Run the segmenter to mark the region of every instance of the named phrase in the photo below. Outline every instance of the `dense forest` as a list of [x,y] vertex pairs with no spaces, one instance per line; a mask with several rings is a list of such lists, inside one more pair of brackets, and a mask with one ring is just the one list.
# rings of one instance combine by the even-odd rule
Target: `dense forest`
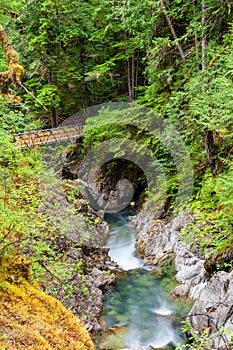
[[[0,53],[0,183],[1,228],[0,233],[0,263],[14,255],[23,256],[33,261],[34,274],[38,277],[46,265],[47,246],[38,241],[38,235],[47,231],[46,224],[37,209],[41,199],[38,182],[43,181],[40,149],[34,150],[16,148],[13,141],[16,133],[56,127],[75,113],[85,108],[108,102],[136,104],[148,108],[168,122],[178,131],[190,156],[194,173],[194,186],[191,203],[185,208],[195,215],[195,220],[183,233],[183,240],[192,240],[208,261],[209,270],[213,273],[220,270],[231,271],[233,255],[232,235],[233,221],[233,188],[232,184],[233,166],[232,155],[233,117],[233,5],[231,0],[175,0],[171,1],[99,0],[82,1],[76,0],[7,1],[0,0],[0,39],[2,46]],[[169,180],[168,198],[164,216],[171,214],[175,194],[176,178],[171,156],[157,144],[150,145],[150,135],[131,129],[134,139],[150,147],[167,169]],[[120,124],[103,137],[103,129],[97,128],[94,133],[87,131],[85,143],[87,150],[94,143],[123,132],[128,133]],[[4,289],[3,283],[0,277],[0,289]],[[28,242],[32,242],[32,249],[28,249]]]

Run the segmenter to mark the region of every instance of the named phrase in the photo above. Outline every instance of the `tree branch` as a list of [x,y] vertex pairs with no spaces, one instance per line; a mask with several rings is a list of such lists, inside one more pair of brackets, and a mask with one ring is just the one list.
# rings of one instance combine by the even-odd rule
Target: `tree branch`
[[181,45],[179,41],[173,26],[171,21],[168,15],[166,7],[164,1],[160,1],[160,5],[162,8],[167,22],[173,36],[174,40],[178,41],[177,42],[177,47],[182,60],[185,61],[185,55]]
[[17,13],[8,8],[1,6],[0,5],[0,10],[2,10],[7,13],[12,17],[10,18],[17,18],[21,15]]
[[19,83],[19,84],[27,93],[29,95],[39,103],[43,108],[44,109],[47,111],[49,110],[42,104],[43,103],[39,101],[26,87],[20,82]]

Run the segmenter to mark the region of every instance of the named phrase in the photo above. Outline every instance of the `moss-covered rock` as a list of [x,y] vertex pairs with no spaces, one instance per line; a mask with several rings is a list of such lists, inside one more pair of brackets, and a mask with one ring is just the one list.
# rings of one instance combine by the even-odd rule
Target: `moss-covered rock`
[[31,284],[28,279],[30,275],[30,265],[21,258],[13,259],[2,259],[0,263],[1,267],[0,280],[0,307],[1,311],[0,318],[0,347],[15,350],[25,349],[38,350],[66,349],[75,350],[90,350],[94,349],[93,343],[88,333],[81,323],[79,319],[70,312],[66,310],[62,304],[57,300],[39,290],[36,285]]

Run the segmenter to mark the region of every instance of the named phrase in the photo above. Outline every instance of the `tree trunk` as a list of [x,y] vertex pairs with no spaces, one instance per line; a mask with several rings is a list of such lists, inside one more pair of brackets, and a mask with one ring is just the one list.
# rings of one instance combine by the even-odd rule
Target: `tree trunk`
[[132,103],[135,99],[136,93],[135,95],[135,90],[137,75],[137,71],[135,65],[135,57],[133,56],[132,58],[128,59],[127,66],[127,78],[128,86],[129,102]]
[[[202,0],[202,18],[201,22],[202,26],[202,64],[203,80],[205,76],[206,64],[206,49],[207,45],[206,24],[206,18],[207,12],[205,2],[205,0]],[[213,149],[214,143],[213,134],[211,130],[205,130],[204,135],[204,139],[206,155],[206,158],[209,163],[211,162],[213,154]],[[202,86],[202,93],[205,94],[205,81]]]
[[136,99],[135,98],[135,59],[134,55],[131,59],[131,79],[132,95],[132,100]]
[[131,104],[132,100],[132,95],[131,80],[131,74],[130,63],[130,59],[128,59],[127,66],[127,75],[128,89],[129,101]]
[[[59,122],[58,123],[59,112],[57,108],[53,107],[51,107],[51,122],[52,128],[53,128],[57,127]],[[50,73],[49,67],[47,65],[47,72],[48,76],[47,78],[48,84],[52,85],[53,84],[53,80]]]
[[[139,53],[138,51],[138,56],[136,61],[135,74],[135,87],[139,86],[138,85],[138,75],[139,61]],[[136,99],[137,97],[137,93],[136,88],[134,92],[135,98]]]
[[213,155],[213,150],[214,142],[213,135],[212,131],[208,130],[206,130],[204,135],[205,139],[205,143],[206,157],[209,163],[211,162]]
[[162,8],[167,22],[172,34],[175,41],[177,41],[177,47],[182,60],[185,61],[185,55],[183,51],[182,47],[179,41],[178,42],[178,38],[171,21],[168,15],[166,7],[164,1],[160,1],[160,5]]
[[59,113],[57,108],[52,108],[51,111],[51,120],[52,128],[54,128],[58,126],[59,120],[58,122]]
[[206,68],[206,52],[207,40],[205,24],[206,24],[206,12],[205,0],[202,0],[202,34],[202,71],[204,72]]
[[[197,34],[197,29],[195,24],[194,33],[194,39],[195,49],[196,63],[196,67],[198,71],[200,69],[199,54],[199,46]],[[195,7],[196,5],[196,0],[194,0],[192,1],[193,7],[193,16],[195,19],[196,15]]]

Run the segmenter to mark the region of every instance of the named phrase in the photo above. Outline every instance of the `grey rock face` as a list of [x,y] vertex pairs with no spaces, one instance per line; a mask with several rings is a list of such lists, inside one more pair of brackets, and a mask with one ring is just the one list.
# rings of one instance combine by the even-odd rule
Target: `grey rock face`
[[[193,307],[188,316],[192,326],[199,331],[202,331],[203,329],[210,328],[212,332],[218,332],[223,327],[229,331],[233,331],[233,272],[228,273],[221,271],[211,277],[211,278],[205,285],[199,293],[196,299]],[[222,335],[219,335],[213,338],[213,349],[228,349],[226,344],[229,339],[230,341],[230,336],[226,334]]]
[[181,241],[179,233],[180,229],[186,227],[192,219],[191,215],[187,212],[184,212],[175,218],[168,221],[156,219],[151,212],[149,213],[140,213],[136,219],[137,243],[136,249],[138,255],[145,258],[145,262],[151,264],[155,264],[168,258],[170,254],[174,254],[176,272],[176,278],[180,285],[175,288],[172,293],[174,296],[182,298],[190,298],[194,303],[192,309],[187,317],[190,321],[193,328],[201,332],[208,327],[210,331],[210,338],[212,342],[209,349],[231,349],[226,343],[230,340],[230,335],[225,334],[219,335],[214,334],[222,327],[233,332],[233,272],[229,273],[222,271],[210,277],[205,269],[205,259],[192,249],[192,246]]

